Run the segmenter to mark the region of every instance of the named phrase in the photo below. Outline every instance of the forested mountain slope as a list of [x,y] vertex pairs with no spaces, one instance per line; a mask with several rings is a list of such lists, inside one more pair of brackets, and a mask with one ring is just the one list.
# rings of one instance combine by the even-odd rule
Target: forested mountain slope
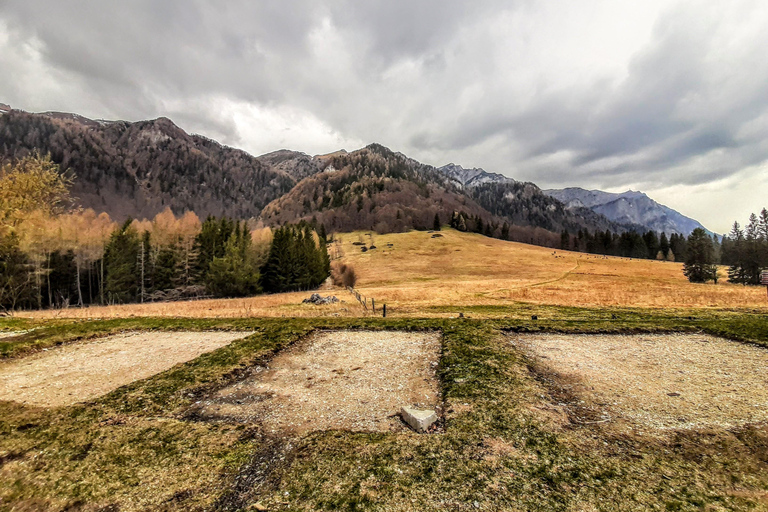
[[276,170],[243,151],[224,146],[204,137],[188,134],[166,118],[131,123],[120,121],[95,121],[72,114],[51,113],[31,114],[15,110],[0,115],[0,158],[7,160],[19,158],[36,151],[50,153],[54,162],[75,175],[73,193],[83,207],[108,212],[116,221],[129,217],[152,217],[169,205],[176,213],[192,210],[202,217],[209,215],[224,215],[236,218],[256,217],[266,204],[290,190],[297,180],[285,172]]
[[[455,176],[392,151],[378,144],[372,144],[364,149],[330,158],[326,169],[303,180],[290,192],[267,206],[261,215],[265,222],[272,224],[314,219],[334,231],[370,229],[382,232],[402,231],[409,228],[426,229],[433,226],[435,215],[444,223],[448,223],[454,212],[461,212],[476,225],[482,225],[484,232],[498,237],[504,224],[525,228],[537,228],[556,233],[566,230],[575,234],[578,230],[623,232],[629,229],[585,208],[575,211],[569,210],[560,202],[546,195],[534,184],[505,180],[482,182],[470,186],[457,182]],[[531,240],[518,229],[515,239]]]
[[534,183],[521,182],[479,169],[466,169],[454,164],[437,169],[377,144],[349,153],[342,151],[316,157],[290,150],[280,150],[257,157],[198,135],[190,135],[166,118],[135,122],[92,120],[75,114],[57,113],[33,114],[7,108],[0,109],[0,160],[11,161],[34,152],[49,153],[62,170],[75,174],[73,193],[81,206],[106,213],[119,222],[128,217],[150,218],[169,206],[178,215],[190,209],[202,218],[211,215],[243,219],[260,217],[269,225],[315,219],[331,231],[370,229],[382,232],[432,228],[436,218],[445,225],[460,212],[469,231],[482,227],[483,233],[503,237],[503,225],[508,223],[510,238],[527,241],[540,240],[528,232],[535,229],[551,234],[605,231],[645,230],[630,217],[611,220],[587,205],[565,204],[541,191]]
[[263,221],[272,224],[314,219],[334,231],[344,231],[356,229],[371,229],[381,232],[401,231],[412,228],[425,229],[432,226],[436,214],[446,224],[454,211],[461,210],[490,222],[493,216],[464,194],[436,170],[376,144],[354,152],[338,154],[329,158],[325,170],[302,180],[295,188],[266,207],[262,214]]
[[534,226],[557,232],[565,230],[573,234],[580,230],[597,231],[608,230],[619,233],[631,229],[642,231],[642,226],[614,222],[587,208],[566,208],[563,203],[543,193],[535,184],[528,182],[510,182],[488,182],[467,189],[467,194],[480,205],[491,213],[507,220],[513,225]]

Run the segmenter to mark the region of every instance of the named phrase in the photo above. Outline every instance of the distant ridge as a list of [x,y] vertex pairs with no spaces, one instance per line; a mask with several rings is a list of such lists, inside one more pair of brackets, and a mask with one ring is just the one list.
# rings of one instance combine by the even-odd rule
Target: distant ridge
[[551,189],[542,191],[565,204],[567,208],[572,209],[585,207],[608,218],[613,221],[624,224],[635,224],[657,232],[663,232],[668,234],[677,233],[688,236],[695,228],[702,228],[706,230],[699,222],[655,201],[642,192],[629,190],[622,193],[611,193],[598,190],[588,190],[576,187],[561,189]]

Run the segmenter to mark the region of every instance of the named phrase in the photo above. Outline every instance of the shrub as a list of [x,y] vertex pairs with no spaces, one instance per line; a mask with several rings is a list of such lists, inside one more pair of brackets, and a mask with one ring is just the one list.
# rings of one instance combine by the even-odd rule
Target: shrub
[[331,270],[331,275],[332,281],[335,286],[354,287],[356,283],[357,277],[354,268],[350,265],[342,263],[334,263]]

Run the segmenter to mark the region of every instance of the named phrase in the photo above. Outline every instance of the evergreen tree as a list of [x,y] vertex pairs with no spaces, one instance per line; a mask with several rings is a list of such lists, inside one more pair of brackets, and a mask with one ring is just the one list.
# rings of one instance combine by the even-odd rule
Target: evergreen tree
[[644,240],[642,236],[637,233],[633,232],[631,236],[632,242],[632,251],[630,256],[634,258],[643,259],[647,259],[649,256],[649,251]]
[[501,231],[501,239],[505,240],[509,240],[509,235],[510,231],[509,226],[506,221],[505,223],[504,221]]
[[138,232],[131,226],[132,220],[128,219],[120,228],[113,232],[105,248],[104,258],[105,262],[105,288],[109,303],[124,303],[136,300],[139,283],[138,267],[140,246]]
[[151,241],[150,238],[151,236],[149,231],[143,231],[139,244],[139,260],[138,264],[139,284],[139,301],[143,303],[146,299],[151,290],[151,276],[152,274],[150,266]]
[[7,311],[12,311],[19,307],[30,304],[33,294],[32,268],[27,257],[19,248],[18,238],[13,234],[3,236],[0,232],[0,310]]
[[290,279],[288,275],[289,269],[290,245],[289,227],[283,226],[275,230],[267,259],[261,269],[261,285],[266,292],[278,292],[287,290]]
[[475,224],[475,232],[481,234],[484,232],[484,227],[482,219],[478,216],[477,216]]
[[713,245],[714,253],[714,262],[721,262],[722,252],[722,246],[718,238],[714,233],[711,237]]
[[319,228],[318,235],[322,243],[327,243],[327,234],[326,230],[325,225],[321,223]]
[[758,230],[760,249],[760,267],[764,268],[768,268],[768,210],[764,208],[760,212]]
[[762,249],[760,241],[760,233],[759,222],[757,217],[754,213],[750,215],[749,222],[744,231],[743,249],[740,253],[740,264],[743,270],[746,284],[756,285],[760,284],[762,256]]
[[688,278],[690,282],[703,283],[709,280],[717,280],[717,266],[714,262],[714,249],[712,244],[712,240],[702,228],[696,228],[689,236],[687,240],[687,252],[683,270],[684,275]]
[[164,291],[172,289],[176,286],[177,279],[178,257],[178,253],[175,244],[163,247],[158,250],[156,258],[151,270],[151,283],[154,290]]
[[441,229],[441,225],[440,218],[438,213],[436,213],[434,218],[433,225],[433,230],[436,231],[440,231]]
[[321,284],[328,276],[330,272],[330,261],[325,244],[315,242],[313,232],[308,224],[296,226],[286,225],[276,230],[273,239],[267,259],[261,269],[261,284],[265,291],[272,292],[280,292],[315,288]]
[[467,231],[467,227],[465,217],[462,215],[460,215],[458,221],[456,228],[460,231],[465,232]]
[[676,261],[686,261],[686,238],[682,235],[675,233],[674,232],[671,236],[669,241],[670,245],[670,251],[672,251]]
[[643,235],[643,239],[647,248],[647,254],[643,257],[650,259],[656,258],[658,252],[660,247],[660,241],[655,231],[649,231]]
[[43,296],[46,300],[47,307],[64,307],[77,301],[76,282],[76,268],[74,252],[71,250],[63,252],[57,250],[50,254],[47,263],[46,279],[44,285],[43,292]]
[[194,250],[197,256],[195,263],[193,267],[193,272],[198,282],[205,282],[210,263],[217,257],[220,258],[224,256],[228,239],[233,235],[235,226],[233,222],[226,218],[217,219],[214,217],[208,217],[203,223],[200,232],[195,239]]
[[250,236],[244,225],[241,230],[240,224],[236,223],[233,236],[229,237],[224,248],[224,254],[220,257],[214,257],[210,264],[206,282],[207,289],[214,295],[220,297],[241,297],[255,294],[260,292],[259,281],[260,276],[249,251],[251,245]]
[[665,232],[662,232],[659,241],[659,250],[661,250],[664,257],[666,260],[670,247],[669,242],[667,236]]

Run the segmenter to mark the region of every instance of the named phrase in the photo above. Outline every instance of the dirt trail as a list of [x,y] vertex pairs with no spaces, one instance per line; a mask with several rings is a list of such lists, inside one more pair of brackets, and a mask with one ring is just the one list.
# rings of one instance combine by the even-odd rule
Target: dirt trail
[[0,364],[0,399],[45,407],[62,406],[93,399],[131,382],[148,377],[251,334],[247,332],[131,332],[49,350],[27,357]]
[[280,354],[271,361],[268,368],[256,368],[252,376],[219,391],[193,408],[192,414],[205,418],[261,423],[272,433],[338,429],[365,431],[386,431],[403,429],[402,423],[395,416],[402,406],[415,405],[434,408],[439,405],[438,386],[435,373],[439,355],[440,339],[439,334],[383,331],[333,331],[317,333]]
[[558,277],[556,278],[535,283],[525,286],[531,288],[548,284],[560,281],[567,278],[569,276],[576,270],[580,267],[580,263],[577,259],[575,266]]

